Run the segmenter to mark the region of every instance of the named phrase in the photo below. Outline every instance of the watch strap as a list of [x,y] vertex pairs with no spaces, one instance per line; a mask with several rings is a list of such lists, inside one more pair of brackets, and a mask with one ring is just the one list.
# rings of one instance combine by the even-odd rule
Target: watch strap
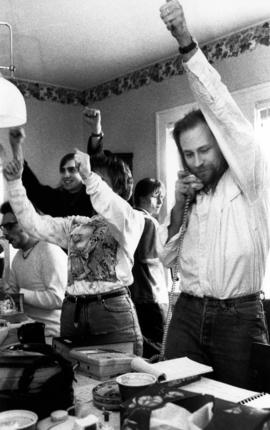
[[195,48],[197,47],[197,43],[192,39],[191,43],[189,45],[182,47],[180,45],[179,50],[180,54],[185,55],[183,54],[188,54],[190,52]]

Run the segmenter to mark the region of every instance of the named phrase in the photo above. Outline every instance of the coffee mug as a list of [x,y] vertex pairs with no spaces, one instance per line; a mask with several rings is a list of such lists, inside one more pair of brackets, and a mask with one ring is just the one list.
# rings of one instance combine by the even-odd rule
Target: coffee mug
[[135,372],[131,373],[128,373],[118,376],[116,380],[118,384],[121,397],[122,401],[126,400],[133,397],[143,390],[157,382],[157,378],[153,375],[148,373]]

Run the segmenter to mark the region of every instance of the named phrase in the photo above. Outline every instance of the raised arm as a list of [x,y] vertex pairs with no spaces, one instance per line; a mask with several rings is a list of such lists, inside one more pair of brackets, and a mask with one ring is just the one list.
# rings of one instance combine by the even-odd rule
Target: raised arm
[[102,130],[101,119],[101,114],[100,110],[94,108],[86,107],[83,111],[83,117],[89,128],[90,135],[89,136],[87,148],[87,152],[90,156],[95,155],[101,153],[103,148],[102,141],[104,134]]
[[36,176],[28,164],[24,159],[23,152],[23,144],[25,140],[26,135],[23,127],[19,127],[10,129],[9,136],[10,144],[14,159],[19,159],[24,162],[23,166],[22,181],[26,189],[28,197],[35,206],[41,211],[47,214],[54,215],[55,206],[55,202],[59,200],[59,194],[58,190],[47,185],[41,184]]
[[128,249],[131,254],[133,254],[140,238],[144,227],[144,217],[143,213],[133,209],[129,203],[113,191],[113,189],[103,181],[99,175],[91,171],[90,159],[88,155],[80,151],[76,150],[75,155],[75,160],[78,165],[79,171],[86,186],[86,191],[90,198],[93,206],[96,212],[104,217],[110,225],[110,229],[116,240],[126,249]]
[[171,0],[161,7],[161,17],[166,25],[178,42],[179,46],[179,50],[183,52],[183,64],[187,74],[192,92],[202,111],[212,132],[215,136],[219,146],[228,164],[232,174],[237,184],[250,201],[254,201],[261,193],[264,188],[266,181],[266,168],[263,156],[259,147],[255,140],[252,126],[243,115],[225,86],[221,81],[220,77],[216,70],[210,65],[201,51],[193,44],[191,35],[185,20],[183,9],[177,0]]
[[67,235],[66,231],[68,222],[63,218],[54,218],[48,215],[40,216],[35,210],[33,206],[27,197],[25,188],[22,186],[21,177],[23,168],[22,159],[14,159],[5,166],[3,172],[8,184],[9,200],[15,214],[19,222],[28,233],[37,238],[49,242],[54,243],[64,248],[67,248]]

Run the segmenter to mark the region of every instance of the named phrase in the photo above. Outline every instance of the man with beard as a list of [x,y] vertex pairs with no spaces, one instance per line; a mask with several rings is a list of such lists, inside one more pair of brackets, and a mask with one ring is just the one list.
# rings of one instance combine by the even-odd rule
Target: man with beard
[[181,280],[181,294],[175,306],[169,328],[165,353],[167,358],[187,356],[191,359],[213,366],[215,378],[224,382],[246,388],[254,388],[254,376],[249,366],[251,346],[254,341],[268,343],[268,335],[260,293],[269,246],[268,205],[268,186],[267,167],[260,148],[254,137],[252,127],[244,117],[220,79],[218,74],[207,61],[189,32],[182,7],[177,0],[171,0],[160,8],[161,17],[168,29],[177,40],[191,89],[200,109],[190,113],[175,124],[173,135],[182,159],[184,170],[179,172],[175,195],[176,200],[168,225],[161,230],[161,257],[167,266],[175,266],[179,269]]

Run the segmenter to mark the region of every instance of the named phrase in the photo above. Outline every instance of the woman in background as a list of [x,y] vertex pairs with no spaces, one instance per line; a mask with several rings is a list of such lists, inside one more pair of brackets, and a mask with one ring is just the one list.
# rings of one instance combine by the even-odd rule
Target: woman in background
[[135,208],[143,214],[145,219],[145,224],[143,232],[134,256],[134,264],[132,272],[134,279],[134,284],[130,287],[132,299],[135,305],[144,340],[143,347],[143,356],[149,358],[156,354],[159,354],[161,346],[168,307],[168,296],[167,285],[164,268],[157,254],[156,245],[158,223],[157,218],[163,203],[165,192],[163,184],[158,179],[149,178],[145,178],[137,183],[134,193],[134,200]]

